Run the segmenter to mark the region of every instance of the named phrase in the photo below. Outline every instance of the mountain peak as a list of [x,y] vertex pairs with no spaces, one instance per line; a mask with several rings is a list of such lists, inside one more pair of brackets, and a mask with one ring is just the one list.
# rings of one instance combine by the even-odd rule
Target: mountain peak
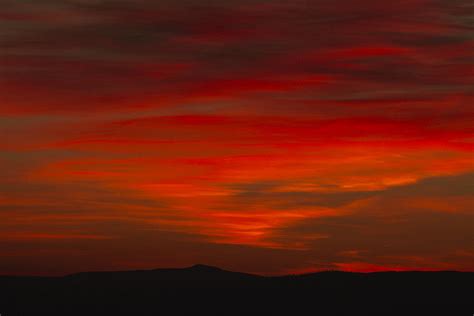
[[203,264],[196,264],[188,268],[189,269],[195,271],[204,271],[209,272],[214,271],[221,271],[223,270],[217,267],[212,266]]

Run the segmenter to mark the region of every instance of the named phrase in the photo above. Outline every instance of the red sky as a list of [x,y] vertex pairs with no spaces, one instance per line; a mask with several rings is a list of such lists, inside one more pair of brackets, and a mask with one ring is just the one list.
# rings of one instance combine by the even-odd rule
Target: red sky
[[403,270],[471,270],[474,265],[474,157],[473,56],[474,46],[472,4],[467,0],[403,0],[390,2],[370,0],[259,1],[241,0],[218,1],[84,0],[1,0],[0,27],[0,274],[62,274],[76,271],[170,267],[204,263],[241,271],[270,274],[336,269],[355,271]]

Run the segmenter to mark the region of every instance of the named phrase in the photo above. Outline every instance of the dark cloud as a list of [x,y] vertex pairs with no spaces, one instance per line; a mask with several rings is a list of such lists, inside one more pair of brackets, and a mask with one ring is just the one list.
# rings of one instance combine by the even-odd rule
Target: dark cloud
[[442,197],[447,196],[467,196],[473,193],[474,187],[474,173],[460,174],[462,175],[453,176],[435,177],[424,179],[415,184],[397,187],[394,187],[385,191],[383,195],[392,197],[413,196],[421,195]]
[[[276,209],[287,210],[311,207],[339,207],[354,201],[374,196],[380,192],[376,191],[355,191],[341,192],[301,191],[285,189],[284,186],[291,183],[279,182],[281,183],[258,183],[243,185],[237,185],[232,187],[239,189],[238,193],[233,196],[235,203],[239,205],[239,209],[244,204],[248,205],[251,211],[252,206],[261,204],[265,202],[271,204]],[[321,188],[326,189],[331,186],[322,184]],[[281,191],[277,189],[283,188]]]
[[[232,90],[225,90],[212,84],[217,80],[248,80],[252,78],[270,78],[294,81],[296,85],[309,75],[326,75],[334,78],[329,87],[343,93],[347,84],[359,90],[370,90],[370,85],[377,82],[384,90],[403,89],[407,92],[429,87],[448,92],[466,93],[469,73],[464,62],[457,60],[469,51],[469,36],[467,30],[453,26],[451,20],[458,20],[467,15],[460,10],[464,2],[405,1],[392,5],[381,5],[374,1],[345,1],[343,7],[336,2],[322,1],[309,2],[265,1],[258,2],[234,1],[223,3],[208,1],[163,2],[145,1],[51,1],[38,3],[19,1],[8,1],[9,6],[4,19],[1,44],[4,49],[1,60],[4,112],[28,110],[79,111],[94,108],[113,109],[135,107],[139,104],[154,107],[185,102],[190,92],[193,98],[208,97],[210,93],[223,100],[236,93]],[[364,56],[350,53],[350,49],[378,46],[390,48],[398,44],[405,53],[393,54],[368,53]],[[451,45],[465,45],[456,52],[447,51],[438,56],[439,49]],[[261,92],[279,97],[278,91],[257,88],[249,93]],[[301,86],[305,90],[315,90],[316,85]],[[349,55],[341,56],[340,50],[349,49]],[[210,85],[198,86],[208,81]]]
[[[275,231],[271,240],[291,244],[304,244],[311,257],[317,258],[318,264],[329,264],[333,262],[349,263],[354,262],[376,263],[382,266],[419,267],[433,268],[442,263],[447,267],[456,265],[459,253],[472,253],[474,218],[472,211],[472,202],[466,201],[463,207],[458,206],[454,212],[434,210],[427,207],[409,206],[403,203],[403,199],[413,199],[429,196],[438,196],[441,200],[457,196],[469,197],[472,192],[473,174],[455,176],[431,178],[412,185],[396,187],[378,193],[376,199],[369,199],[361,206],[354,206],[349,214],[311,219],[307,218],[300,222]],[[465,258],[462,267],[469,270],[473,258],[469,259]],[[325,238],[310,238],[313,236],[325,236]]]

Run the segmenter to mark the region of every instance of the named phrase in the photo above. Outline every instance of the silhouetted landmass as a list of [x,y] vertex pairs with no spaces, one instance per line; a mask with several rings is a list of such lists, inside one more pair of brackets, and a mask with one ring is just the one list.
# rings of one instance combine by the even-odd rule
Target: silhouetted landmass
[[224,270],[204,265],[196,265],[189,268],[109,272],[88,272],[59,277],[18,277],[8,276],[0,277],[0,312],[2,316],[61,315],[174,315],[185,313],[189,315],[204,315],[209,314],[272,315],[278,312],[290,315],[451,315],[472,315],[474,311],[474,273],[464,272],[385,272],[371,273],[325,272],[275,277],[267,277]]

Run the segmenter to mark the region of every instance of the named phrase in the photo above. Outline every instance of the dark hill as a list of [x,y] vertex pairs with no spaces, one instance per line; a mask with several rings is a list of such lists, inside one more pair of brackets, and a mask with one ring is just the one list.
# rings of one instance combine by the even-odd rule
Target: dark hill
[[61,277],[0,277],[0,312],[2,316],[55,315],[144,315],[211,314],[227,315],[232,314],[247,315],[251,314],[268,315],[283,312],[289,315],[472,315],[474,308],[472,296],[474,292],[474,273],[462,272],[391,272],[369,273],[328,272],[274,277],[267,277],[223,270],[219,268],[203,265],[196,265],[188,268],[105,272],[84,272]]
[[188,282],[203,281],[222,282],[246,280],[250,278],[262,278],[259,276],[237,272],[233,272],[207,265],[197,264],[187,268],[175,268],[165,269],[143,270],[121,271],[89,272],[82,272],[66,276],[66,278],[77,281],[124,281],[147,281],[173,281],[171,282],[181,281]]

